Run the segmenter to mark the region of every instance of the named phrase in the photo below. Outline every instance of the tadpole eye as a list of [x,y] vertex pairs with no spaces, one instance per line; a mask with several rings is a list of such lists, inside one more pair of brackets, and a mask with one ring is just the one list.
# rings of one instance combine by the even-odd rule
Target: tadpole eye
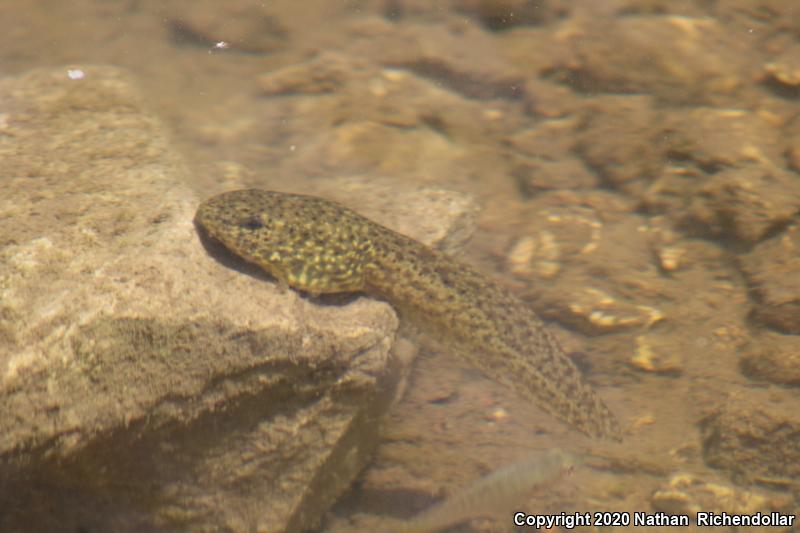
[[244,219],[239,222],[239,226],[245,229],[252,230],[256,230],[264,227],[264,222],[258,217],[255,216]]

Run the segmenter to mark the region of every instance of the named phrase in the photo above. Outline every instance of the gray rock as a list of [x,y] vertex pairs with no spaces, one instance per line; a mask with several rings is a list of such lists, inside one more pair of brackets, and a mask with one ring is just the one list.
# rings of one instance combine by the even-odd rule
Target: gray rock
[[585,10],[581,17],[573,17],[569,35],[562,40],[571,53],[553,73],[551,77],[588,94],[601,92],[630,94],[635,93],[651,94],[664,101],[678,103],[712,103],[723,101],[742,87],[744,75],[739,53],[744,51],[719,22],[707,17],[636,15],[615,17],[593,14],[591,10]]
[[341,88],[352,75],[353,71],[358,68],[358,62],[340,54],[326,51],[307,61],[286,66],[258,77],[257,82],[262,93],[266,95],[314,94],[333,93]]
[[739,241],[749,244],[755,243],[776,228],[787,223],[800,209],[800,187],[792,174],[779,168],[764,168],[758,165],[750,165],[737,169],[725,169],[711,176],[700,190],[689,209],[690,217],[704,225],[715,235],[731,234]]
[[792,173],[786,170],[785,154],[788,146],[777,128],[758,114],[746,111],[696,108],[686,112],[673,112],[668,119],[671,123],[665,131],[665,144],[671,161],[649,186],[643,197],[648,207],[666,213],[680,225],[691,233],[723,238],[749,247],[790,221],[800,209],[800,186]]
[[800,334],[800,225],[790,225],[786,230],[759,244],[750,252],[741,258],[740,264],[743,271],[758,298],[754,307],[754,316],[763,322],[786,333]]
[[596,98],[585,114],[583,127],[576,148],[582,159],[588,167],[594,169],[604,182],[614,188],[622,188],[630,182],[646,178],[658,173],[663,162],[664,147],[661,142],[661,126],[663,120],[655,105],[653,97],[640,95],[627,95],[625,96],[604,96]]
[[766,332],[753,338],[747,347],[740,363],[743,372],[747,375],[756,379],[768,381],[780,385],[800,385],[800,337],[796,335],[786,335],[770,332]]
[[[363,466],[377,440],[378,419],[394,398],[404,364],[391,355],[398,320],[389,305],[362,297],[337,305],[321,305],[215,262],[199,244],[192,222],[197,199],[182,183],[188,174],[159,121],[150,114],[127,73],[108,67],[75,67],[36,71],[0,82],[3,114],[0,123],[0,391],[0,508],[11,510],[0,518],[0,529],[219,530],[299,531],[313,526]],[[445,227],[460,218],[446,198],[425,204],[426,215]],[[358,201],[369,204],[368,193]]]
[[463,22],[460,18],[450,19],[452,23],[401,26],[393,25],[377,18],[356,20],[351,27],[354,36],[347,50],[355,57],[367,57],[380,64],[408,70],[466,98],[484,100],[499,98],[512,100],[521,98],[524,91],[524,78],[517,68],[504,61],[489,33]]
[[701,426],[704,459],[708,465],[725,471],[743,483],[758,481],[768,483],[777,480],[793,480],[795,484],[800,475],[800,420],[796,406],[795,392],[788,391],[748,389],[746,393],[729,398],[713,413],[706,417]]

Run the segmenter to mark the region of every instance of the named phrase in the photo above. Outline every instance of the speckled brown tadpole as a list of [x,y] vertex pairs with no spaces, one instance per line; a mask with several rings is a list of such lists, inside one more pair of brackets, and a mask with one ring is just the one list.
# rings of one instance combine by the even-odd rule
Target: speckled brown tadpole
[[590,436],[621,439],[618,423],[532,309],[497,283],[465,264],[378,224],[336,203],[317,197],[251,189],[227,192],[213,197],[200,204],[194,222],[213,239],[238,256],[256,265],[293,288],[315,294],[359,291],[380,297],[391,303],[404,319],[410,320],[435,337],[451,343],[462,356],[489,377],[533,400],[550,413]]

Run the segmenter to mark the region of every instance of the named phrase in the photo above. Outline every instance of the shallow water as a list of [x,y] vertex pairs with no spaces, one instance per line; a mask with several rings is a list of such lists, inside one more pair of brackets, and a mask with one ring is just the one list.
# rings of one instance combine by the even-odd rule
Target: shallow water
[[[392,408],[381,429],[382,440],[369,467],[326,516],[319,531],[344,527],[369,530],[388,520],[406,519],[511,460],[550,447],[594,456],[573,478],[531,501],[526,512],[665,512],[691,515],[696,511],[796,513],[800,466],[797,355],[800,345],[800,220],[800,7],[790,0],[717,4],[642,1],[578,2],[461,1],[432,9],[424,2],[380,1],[234,2],[76,1],[52,3],[7,0],[0,8],[0,76],[13,77],[38,67],[63,67],[65,77],[85,65],[110,64],[130,70],[191,169],[189,187],[201,198],[229,189],[255,187],[325,195],[332,177],[358,176],[405,185],[432,185],[472,194],[482,206],[475,235],[463,252],[466,259],[510,287],[542,316],[623,425],[624,442],[617,446],[584,438],[465,365],[444,346],[424,340],[404,398]],[[135,529],[154,503],[139,506],[87,498],[82,505],[107,518],[96,522]],[[26,498],[2,498],[32,509],[16,509],[12,531],[38,515],[37,492]],[[510,518],[474,522],[459,531],[512,531]],[[70,501],[70,480],[59,477],[52,492]],[[0,163],[0,180],[14,174]]]

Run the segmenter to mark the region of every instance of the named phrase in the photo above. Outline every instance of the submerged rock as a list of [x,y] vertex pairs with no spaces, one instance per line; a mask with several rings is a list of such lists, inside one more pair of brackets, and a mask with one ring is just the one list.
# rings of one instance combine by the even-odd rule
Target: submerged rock
[[[127,73],[111,67],[76,67],[40,70],[0,82],[6,116],[0,134],[3,193],[0,197],[0,440],[0,508],[7,510],[0,521],[3,529],[93,528],[118,531],[203,528],[232,530],[299,531],[312,526],[359,472],[377,441],[377,420],[392,402],[402,372],[391,354],[398,323],[389,305],[365,297],[323,306],[214,261],[199,243],[192,221],[197,200],[184,184],[187,168],[171,147],[163,125],[150,112]],[[445,228],[462,214],[448,198],[425,203],[426,216]],[[377,196],[353,191],[350,199],[372,204]]]

